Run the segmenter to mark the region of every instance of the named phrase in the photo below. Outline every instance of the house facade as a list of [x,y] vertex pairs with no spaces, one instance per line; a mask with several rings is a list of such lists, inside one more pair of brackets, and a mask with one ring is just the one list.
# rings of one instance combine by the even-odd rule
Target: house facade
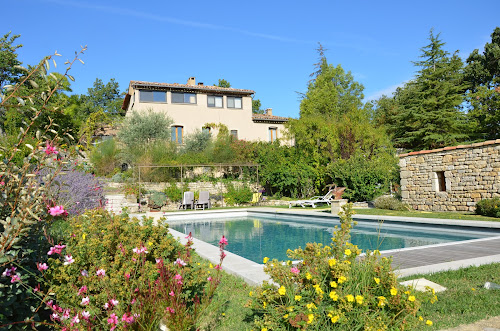
[[476,203],[481,200],[500,196],[500,139],[473,144],[454,146],[431,150],[418,151],[399,155],[402,200],[417,210],[448,211],[474,211]]
[[[182,145],[186,136],[199,130],[204,131],[209,131],[212,135],[216,135],[221,124],[225,125],[232,136],[236,139],[251,141],[266,141],[271,142],[277,139],[284,140],[285,125],[289,118],[272,115],[272,109],[267,109],[265,114],[252,114],[252,97],[255,92],[251,90],[230,88],[225,88],[197,83],[195,77],[190,77],[186,84],[145,82],[141,81],[131,81],[123,103],[122,108],[129,115],[134,111],[140,113],[151,110],[155,112],[164,112],[174,121],[170,128],[172,139]],[[283,141],[288,144],[291,142]]]

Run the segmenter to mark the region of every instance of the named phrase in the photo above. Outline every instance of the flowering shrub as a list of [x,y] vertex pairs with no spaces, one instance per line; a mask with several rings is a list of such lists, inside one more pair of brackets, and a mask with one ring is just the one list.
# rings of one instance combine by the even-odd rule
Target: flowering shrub
[[480,215],[500,218],[500,198],[494,198],[490,199],[485,199],[481,200],[476,203],[476,213]]
[[[250,292],[251,299],[249,304],[254,314],[254,325],[262,330],[291,329],[334,330],[412,330],[416,325],[431,322],[418,315],[421,300],[429,295],[418,294],[407,288],[402,287],[397,281],[391,267],[391,260],[380,256],[379,251],[367,252],[364,256],[360,256],[361,251],[354,245],[349,242],[352,223],[352,206],[348,204],[341,216],[341,228],[337,230],[330,246],[308,243],[305,248],[287,251],[289,258],[301,261],[295,265],[290,261],[283,263],[265,258],[265,270],[271,277],[274,283],[266,282],[254,292]],[[434,295],[431,300],[438,300]]]
[[[161,319],[165,317],[165,322],[171,329],[184,330],[193,326],[202,307],[208,304],[218,283],[218,269],[213,270],[205,263],[194,263],[191,250],[191,239],[184,248],[169,234],[167,225],[160,224],[154,225],[151,219],[138,220],[111,214],[103,210],[93,210],[74,218],[69,229],[71,234],[64,245],[56,246],[49,250],[48,269],[40,271],[51,286],[49,290],[55,294],[54,300],[45,302],[52,311],[51,319],[60,326],[99,329],[123,329],[127,328],[156,329]],[[224,253],[221,245],[221,258]]]

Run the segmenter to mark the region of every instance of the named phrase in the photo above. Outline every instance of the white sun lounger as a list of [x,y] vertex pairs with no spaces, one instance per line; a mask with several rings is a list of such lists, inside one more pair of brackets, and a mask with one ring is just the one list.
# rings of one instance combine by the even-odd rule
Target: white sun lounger
[[334,198],[334,189],[330,189],[328,193],[323,196],[315,196],[311,198],[306,200],[302,200],[290,201],[289,204],[289,208],[291,208],[293,204],[294,205],[299,205],[304,208],[307,206],[310,206],[315,209],[318,204],[325,204],[330,205],[331,200],[335,199]]

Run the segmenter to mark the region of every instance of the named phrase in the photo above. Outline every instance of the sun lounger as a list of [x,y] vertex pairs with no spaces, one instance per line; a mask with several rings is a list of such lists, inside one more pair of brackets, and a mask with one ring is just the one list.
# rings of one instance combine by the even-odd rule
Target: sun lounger
[[309,199],[305,200],[290,201],[289,204],[289,208],[291,208],[293,204],[294,205],[299,205],[304,208],[307,206],[311,206],[312,208],[316,208],[317,205],[322,204],[326,204],[330,205],[331,200],[333,200],[335,191],[334,189],[330,189],[328,193],[323,196],[315,196]]
[[194,193],[189,191],[185,192],[184,192],[182,201],[179,205],[179,208],[177,209],[187,209],[188,207],[192,209],[194,209]]
[[206,207],[207,209],[211,208],[210,197],[209,191],[200,191],[199,195],[199,199],[195,201],[195,209],[200,209],[204,210]]

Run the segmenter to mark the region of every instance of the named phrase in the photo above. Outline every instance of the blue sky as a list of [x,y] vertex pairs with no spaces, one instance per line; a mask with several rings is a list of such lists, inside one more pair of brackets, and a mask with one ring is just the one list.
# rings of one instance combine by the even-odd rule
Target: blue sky
[[20,41],[24,46],[19,51],[20,60],[26,64],[36,64],[43,56],[58,52],[64,56],[59,60],[60,70],[64,61],[71,58],[82,44],[89,48],[82,58],[85,64],[76,64],[71,72],[76,80],[72,85],[73,93],[85,93],[98,76],[105,81],[114,78],[119,82],[121,91],[126,90],[130,80],[137,80],[172,83],[186,83],[188,77],[195,76],[198,83],[215,84],[220,77],[228,80],[234,88],[253,89],[264,107],[272,107],[274,115],[298,117],[300,100],[297,92],[306,92],[309,75],[318,59],[316,49],[319,41],[328,50],[326,54],[329,62],[352,72],[356,80],[364,85],[365,100],[378,97],[383,93],[390,94],[395,88],[413,77],[415,68],[410,61],[418,60],[420,48],[427,44],[430,28],[440,34],[448,52],[459,50],[464,59],[475,48],[482,50],[496,26],[500,26],[500,1],[421,0],[417,1],[336,1],[213,1],[45,0],[3,1],[0,29],[2,35],[9,31],[21,35]]

